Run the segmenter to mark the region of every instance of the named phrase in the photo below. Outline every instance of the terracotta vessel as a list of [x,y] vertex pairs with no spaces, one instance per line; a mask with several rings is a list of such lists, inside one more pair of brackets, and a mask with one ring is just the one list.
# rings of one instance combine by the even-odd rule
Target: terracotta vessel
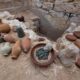
[[40,67],[47,67],[54,62],[54,60],[56,56],[55,55],[55,51],[53,50],[52,49],[49,53],[49,57],[46,61],[42,61],[38,59],[38,61],[36,57],[38,57],[34,55],[36,55],[36,50],[40,48],[45,46],[47,44],[43,43],[40,43],[36,45],[32,48],[31,52],[31,56],[32,62],[36,65]]
[[78,39],[73,43],[79,48],[80,48],[80,40]]
[[75,61],[76,66],[80,68],[80,57],[78,59],[77,57],[76,63]]
[[78,38],[80,38],[80,31],[76,31],[72,33],[74,34],[73,35],[77,37]]
[[21,42],[21,47],[23,51],[23,52],[27,53],[31,47],[31,39],[30,39],[26,37],[24,37]]
[[7,42],[14,43],[15,43],[17,39],[11,35],[9,34],[5,34],[7,35],[4,35],[3,39]]
[[67,40],[72,41],[74,41],[78,39],[73,35],[68,34],[68,35],[65,36]]
[[20,45],[21,41],[20,40],[16,41],[17,42],[13,45],[12,49],[12,51],[11,55],[12,59],[17,59],[21,53],[21,50]]
[[0,33],[9,33],[10,31],[11,30],[9,25],[7,24],[5,24],[0,21]]

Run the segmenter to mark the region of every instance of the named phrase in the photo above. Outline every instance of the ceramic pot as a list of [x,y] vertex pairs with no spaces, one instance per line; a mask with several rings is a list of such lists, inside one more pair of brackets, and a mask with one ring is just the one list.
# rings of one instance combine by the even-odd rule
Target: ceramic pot
[[0,22],[0,33],[9,33],[10,31],[11,30],[9,25],[4,23]]
[[9,34],[5,34],[7,35],[4,35],[3,39],[7,42],[14,43],[15,43],[17,39],[11,35]]
[[80,48],[80,40],[78,39],[73,43],[79,48]]
[[76,60],[75,65],[76,63],[76,66],[80,68],[80,58],[79,56]]
[[21,41],[19,39],[18,42],[17,40],[15,44],[14,44],[12,48],[12,52],[11,55],[12,59],[17,59],[21,53],[21,48],[20,47]]
[[36,65],[40,67],[47,67],[54,62],[55,57],[55,53],[54,50],[52,50],[49,52],[49,56],[48,59],[43,61],[44,60],[40,60],[36,58],[38,57],[36,55],[35,57],[37,49],[44,47],[46,44],[44,43],[40,43],[36,45],[32,48],[31,52],[31,56],[32,62]]
[[74,34],[73,35],[77,37],[78,38],[80,38],[80,31],[76,31],[72,33]]
[[24,53],[25,52],[26,53],[30,50],[31,46],[31,39],[30,39],[26,37],[24,37],[21,42],[21,47]]
[[68,34],[68,35],[65,36],[66,39],[70,41],[74,41],[78,39],[73,35]]

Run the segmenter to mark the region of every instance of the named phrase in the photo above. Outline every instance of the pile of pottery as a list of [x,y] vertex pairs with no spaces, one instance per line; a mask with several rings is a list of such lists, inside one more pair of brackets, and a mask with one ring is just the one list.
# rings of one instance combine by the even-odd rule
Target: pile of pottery
[[[16,32],[13,32],[10,27],[11,26],[5,23],[2,23],[2,21],[0,18],[0,40],[1,46],[0,44],[1,49],[0,47],[0,53],[5,56],[9,56],[7,55],[11,54],[12,59],[17,59],[19,55],[20,55],[22,51],[26,53],[30,50],[31,46],[31,39],[27,36],[26,35],[23,30],[20,26],[17,26],[16,31]],[[25,19],[23,17],[19,18],[16,19],[20,19],[18,20],[22,21]],[[14,34],[16,33],[16,37]],[[12,31],[13,34],[11,34]]]

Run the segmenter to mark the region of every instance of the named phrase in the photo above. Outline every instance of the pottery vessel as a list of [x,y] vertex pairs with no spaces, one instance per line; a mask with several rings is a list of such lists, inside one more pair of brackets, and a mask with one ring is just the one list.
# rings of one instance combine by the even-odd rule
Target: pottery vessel
[[80,38],[80,31],[76,31],[72,33],[75,35],[73,36],[77,36],[75,37]]
[[11,30],[9,25],[5,23],[0,22],[0,33],[9,33],[10,31]]
[[3,39],[7,42],[14,43],[15,43],[17,39],[11,35],[9,34],[5,34],[7,35],[4,35]]
[[19,39],[18,41],[15,41],[17,42],[13,45],[12,50],[12,51],[11,55],[12,59],[17,59],[21,53],[20,43],[21,43]]
[[37,59],[37,56],[35,56],[36,54],[36,50],[40,48],[45,46],[47,44],[45,43],[40,43],[36,45],[32,48],[31,52],[31,56],[32,62],[36,65],[40,67],[47,67],[54,62],[55,57],[55,53],[54,50],[51,50],[49,53],[48,59],[44,60],[45,61]]
[[73,35],[69,35],[71,34],[67,35],[66,34],[65,38],[70,41],[74,41],[78,39]]
[[31,39],[26,37],[24,37],[21,42],[21,47],[24,53],[25,52],[26,53],[30,50],[31,46]]

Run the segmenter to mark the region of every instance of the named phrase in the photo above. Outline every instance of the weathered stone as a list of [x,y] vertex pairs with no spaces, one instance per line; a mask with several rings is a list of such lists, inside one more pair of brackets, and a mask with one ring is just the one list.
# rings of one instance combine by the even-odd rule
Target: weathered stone
[[72,66],[72,65],[75,61],[77,54],[78,56],[79,50],[74,44],[72,44],[68,46],[64,49],[59,52],[59,56],[58,54],[60,60],[64,66],[68,67]]
[[73,3],[69,3],[67,2],[68,0],[67,1],[63,0],[56,0],[54,9],[58,11],[65,11],[71,13],[69,12],[74,13],[80,13],[80,8],[79,10],[80,4],[79,2]]
[[44,2],[42,8],[46,10],[51,10],[53,7],[53,3],[49,2]]
[[9,25],[8,24],[0,23],[0,33],[9,33],[10,31],[11,30]]
[[5,56],[8,56],[10,53],[12,48],[10,43],[6,43],[2,44],[2,45],[0,49],[0,53]]

